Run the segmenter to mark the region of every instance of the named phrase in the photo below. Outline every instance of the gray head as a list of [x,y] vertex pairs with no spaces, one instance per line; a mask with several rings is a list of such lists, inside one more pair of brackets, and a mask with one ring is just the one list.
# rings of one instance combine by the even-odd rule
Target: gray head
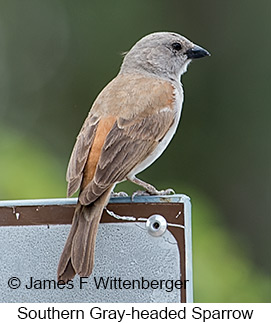
[[154,74],[160,77],[176,80],[180,80],[181,75],[186,72],[188,64],[194,59],[210,55],[206,50],[196,45],[184,37],[176,33],[170,32],[157,32],[148,35],[139,40],[126,55],[123,61],[121,68],[120,73],[133,73]]

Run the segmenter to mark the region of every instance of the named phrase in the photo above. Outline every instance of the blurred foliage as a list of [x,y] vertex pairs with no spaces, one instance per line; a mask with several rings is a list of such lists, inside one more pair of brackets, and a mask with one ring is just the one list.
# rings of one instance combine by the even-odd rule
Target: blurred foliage
[[193,203],[193,257],[194,279],[194,296],[195,302],[270,302],[271,298],[271,276],[259,271],[256,264],[253,264],[249,258],[250,252],[241,247],[237,240],[232,237],[231,230],[227,228],[220,215],[221,214],[204,195],[194,191],[192,203]]
[[[195,301],[267,301],[270,290],[270,194],[270,111],[271,101],[269,93],[271,73],[269,61],[271,25],[270,21],[271,1],[231,0],[226,1],[208,0],[143,0],[131,1],[45,0],[0,0],[0,199],[65,197],[65,172],[69,156],[76,137],[91,104],[101,89],[117,74],[121,61],[121,53],[127,50],[142,36],[154,31],[166,30],[179,32],[211,52],[211,57],[192,64],[182,80],[185,91],[185,100],[180,127],[168,149],[155,164],[139,176],[161,188],[175,185],[175,189],[192,197],[193,205],[194,264],[195,270]],[[120,187],[132,192],[136,187],[123,182]]]
[[16,132],[13,128],[12,130],[0,125],[0,149],[1,155],[0,162],[1,176],[0,193],[1,199],[15,199],[52,198],[58,196],[65,196],[66,185],[63,179],[65,175],[60,165],[59,161],[44,148],[40,146],[38,142],[33,139]]

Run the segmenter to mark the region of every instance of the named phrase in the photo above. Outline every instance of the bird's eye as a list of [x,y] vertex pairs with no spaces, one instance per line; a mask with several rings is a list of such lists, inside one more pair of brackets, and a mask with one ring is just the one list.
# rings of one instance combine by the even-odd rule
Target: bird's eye
[[176,42],[172,44],[172,48],[177,51],[180,51],[182,49],[182,45],[179,43]]

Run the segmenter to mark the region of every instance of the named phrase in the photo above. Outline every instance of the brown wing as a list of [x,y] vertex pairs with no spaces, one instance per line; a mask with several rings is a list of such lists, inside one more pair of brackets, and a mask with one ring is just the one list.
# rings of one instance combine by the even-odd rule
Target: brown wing
[[66,177],[68,184],[67,192],[67,196],[73,195],[79,188],[81,184],[83,175],[83,171],[91,148],[94,140],[98,123],[98,118],[93,116],[90,113],[85,121],[78,136],[71,155],[67,170]]
[[174,103],[174,88],[170,82],[140,75],[124,75],[120,74],[106,86],[96,99],[90,113],[79,134],[71,156],[67,172],[68,190],[68,197],[80,189],[80,201],[84,204],[90,204],[112,184],[121,180],[153,150],[172,124],[174,117],[173,107]]
[[97,165],[94,177],[82,191],[79,198],[82,204],[88,204],[96,200],[108,187],[117,182],[124,180],[128,174],[152,152],[165,135],[174,122],[175,114],[172,109],[160,109],[162,110],[143,118],[139,118],[135,120],[127,120],[120,118],[116,121],[107,136],[102,149],[100,158]]

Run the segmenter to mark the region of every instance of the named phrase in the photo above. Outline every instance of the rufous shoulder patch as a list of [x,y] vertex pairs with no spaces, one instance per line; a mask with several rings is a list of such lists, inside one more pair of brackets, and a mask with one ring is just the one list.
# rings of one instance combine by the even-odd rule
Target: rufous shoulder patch
[[87,161],[84,170],[83,181],[81,186],[81,190],[83,190],[89,182],[93,179],[98,162],[101,155],[101,151],[102,149],[107,136],[116,121],[117,118],[114,116],[106,116],[108,117],[101,118],[98,125],[93,143],[87,159]]

